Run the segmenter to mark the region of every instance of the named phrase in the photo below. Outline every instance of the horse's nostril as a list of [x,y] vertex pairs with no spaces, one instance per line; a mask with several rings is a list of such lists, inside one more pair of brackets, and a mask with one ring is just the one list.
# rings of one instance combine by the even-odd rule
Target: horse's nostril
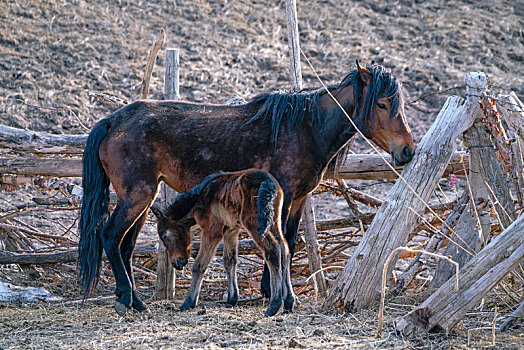
[[183,267],[184,266],[188,263],[188,259],[186,258],[177,258],[177,261],[179,265]]
[[402,156],[405,161],[408,161],[412,159],[413,155],[413,154],[409,147],[404,147],[402,151]]

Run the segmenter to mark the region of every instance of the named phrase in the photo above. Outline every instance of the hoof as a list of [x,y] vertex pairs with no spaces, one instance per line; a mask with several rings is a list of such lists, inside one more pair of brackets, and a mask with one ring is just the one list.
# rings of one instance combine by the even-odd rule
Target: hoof
[[127,311],[127,307],[125,305],[118,301],[116,301],[114,306],[116,311],[119,316],[124,317]]
[[271,317],[277,314],[278,310],[279,309],[273,310],[268,309],[265,314],[264,316],[267,317]]
[[228,308],[237,306],[238,302],[238,297],[236,298],[234,298],[227,300],[226,304],[226,308],[227,306]]
[[132,304],[133,309],[134,309],[138,312],[142,312],[146,310],[147,310],[147,306],[140,300],[134,300]]
[[270,305],[267,310],[265,314],[266,317],[271,317],[275,315],[279,311],[280,307],[280,305]]
[[132,297],[132,308],[136,310],[138,312],[142,312],[146,310],[147,308],[147,307],[137,295],[138,294],[134,291],[133,290]]
[[184,311],[186,311],[195,307],[196,306],[188,303],[185,303],[180,306],[179,310],[183,312]]

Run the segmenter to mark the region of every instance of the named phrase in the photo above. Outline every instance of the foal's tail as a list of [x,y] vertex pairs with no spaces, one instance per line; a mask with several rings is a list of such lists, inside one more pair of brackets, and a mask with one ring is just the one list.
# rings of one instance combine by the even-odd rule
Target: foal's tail
[[258,193],[257,202],[257,209],[258,233],[261,239],[266,235],[270,228],[273,221],[278,219],[273,216],[275,216],[274,207],[274,202],[279,190],[277,185],[273,179],[265,179],[260,185]]
[[84,299],[95,290],[99,278],[101,267],[103,245],[102,242],[101,231],[109,215],[109,186],[110,182],[101,164],[98,153],[101,142],[106,136],[110,127],[110,121],[106,118],[97,123],[88,136],[87,143],[83,155],[83,171],[82,184],[83,190],[82,205],[79,223],[79,231],[80,235],[78,264],[79,268],[79,278],[81,286],[84,288]]

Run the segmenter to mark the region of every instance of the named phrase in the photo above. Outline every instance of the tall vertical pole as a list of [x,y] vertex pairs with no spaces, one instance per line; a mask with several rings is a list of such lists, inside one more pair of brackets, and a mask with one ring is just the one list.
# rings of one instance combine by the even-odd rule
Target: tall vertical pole
[[[165,247],[161,241],[159,241],[158,253],[157,276],[157,281],[155,293],[156,299],[166,299],[170,300],[174,298],[175,284],[175,276],[174,271]],[[167,48],[166,53],[165,82],[164,93],[164,100],[180,100],[179,89],[179,53],[178,49]],[[160,201],[163,208],[170,204],[175,195],[175,191],[162,182],[159,195]]]
[[286,7],[287,28],[288,38],[288,43],[290,58],[290,74],[292,89],[295,92],[302,90],[302,77],[300,61],[300,51],[298,27],[296,3],[296,0],[286,0]]
[[[304,234],[306,242],[306,247],[308,254],[309,269],[314,276],[314,280],[320,296],[325,297],[327,290],[327,284],[323,273],[321,270],[321,261],[317,239],[317,233],[315,223],[314,210],[310,194],[306,200],[305,211],[302,219],[304,224]],[[287,28],[288,36],[288,43],[290,55],[290,73],[292,89],[295,92],[302,90],[302,77],[300,61],[300,51],[298,27],[296,3],[296,0],[286,0],[286,7]]]

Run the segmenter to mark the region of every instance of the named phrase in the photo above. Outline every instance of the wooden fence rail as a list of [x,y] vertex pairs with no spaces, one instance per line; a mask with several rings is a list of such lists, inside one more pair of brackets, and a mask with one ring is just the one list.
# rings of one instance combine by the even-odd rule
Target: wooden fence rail
[[[42,158],[38,157],[10,157],[4,156],[0,158],[0,174],[33,175],[64,177],[82,177],[82,162],[80,158],[75,158],[67,156],[51,158],[49,157]],[[343,179],[375,180],[382,179],[396,179],[396,176],[383,161],[379,155],[371,154],[357,154],[348,156],[347,160],[340,169],[337,177]],[[445,171],[443,176],[448,176],[452,173],[457,173],[457,175],[463,175],[464,168],[463,164],[468,164],[469,158],[465,152],[455,152],[450,161]],[[390,155],[385,155],[386,160],[391,161]],[[402,170],[402,167],[395,167],[398,171]],[[2,135],[0,135],[0,140],[2,139]]]

